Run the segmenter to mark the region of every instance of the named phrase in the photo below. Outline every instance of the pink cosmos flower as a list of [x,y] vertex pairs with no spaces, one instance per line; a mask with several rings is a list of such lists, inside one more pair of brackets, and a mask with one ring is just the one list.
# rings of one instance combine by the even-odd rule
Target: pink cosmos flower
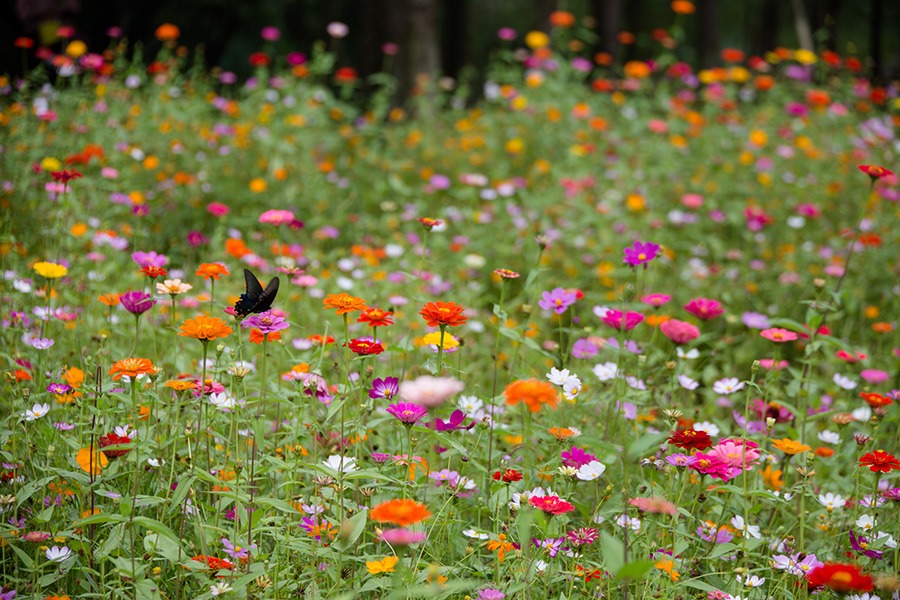
[[640,265],[645,265],[657,257],[661,248],[659,245],[652,242],[647,242],[635,241],[632,246],[624,249],[624,262],[632,267]]
[[660,331],[675,344],[685,344],[699,337],[700,333],[698,328],[689,323],[673,319],[669,319],[660,325]]
[[694,316],[702,320],[711,320],[723,314],[724,310],[718,301],[701,297],[693,299],[684,306],[685,310]]
[[398,398],[403,401],[420,405],[427,408],[433,408],[441,405],[449,399],[463,390],[465,386],[462,382],[452,377],[419,376],[416,380],[399,383],[399,391]]
[[790,342],[798,339],[798,334],[781,328],[770,328],[760,332],[761,336],[771,341],[778,343]]
[[655,308],[659,308],[667,303],[671,300],[671,296],[666,294],[657,293],[653,293],[644,296],[641,298],[641,302],[649,305]]
[[207,207],[207,211],[211,214],[216,217],[222,217],[228,214],[230,210],[228,206],[222,203],[215,202],[211,202]]

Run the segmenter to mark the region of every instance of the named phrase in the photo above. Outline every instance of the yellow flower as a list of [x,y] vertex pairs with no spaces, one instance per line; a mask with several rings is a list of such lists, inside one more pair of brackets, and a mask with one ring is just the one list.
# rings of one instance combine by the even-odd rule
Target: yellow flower
[[41,161],[40,165],[42,169],[47,172],[56,171],[61,170],[62,164],[59,160],[54,157],[46,157]]
[[74,40],[68,44],[65,50],[65,52],[69,57],[77,59],[85,54],[88,50],[87,46],[83,41],[79,40]]
[[[422,345],[433,345],[437,346],[440,345],[441,336],[440,332],[432,332],[426,335],[421,339]],[[456,338],[450,334],[445,332],[444,336],[443,345],[443,350],[451,350],[459,347],[460,344]]]
[[546,33],[539,31],[532,31],[525,35],[525,44],[532,49],[538,49],[546,47],[549,43],[550,39]]
[[366,566],[369,573],[373,575],[383,573],[389,573],[394,572],[394,568],[400,559],[396,556],[389,556],[377,561],[366,561]]
[[66,267],[58,264],[44,261],[35,264],[33,268],[38,274],[48,279],[57,279],[66,275],[68,271]]
[[817,63],[817,58],[814,52],[804,49],[799,49],[795,51],[794,57],[796,61],[800,63],[805,65],[809,65]]

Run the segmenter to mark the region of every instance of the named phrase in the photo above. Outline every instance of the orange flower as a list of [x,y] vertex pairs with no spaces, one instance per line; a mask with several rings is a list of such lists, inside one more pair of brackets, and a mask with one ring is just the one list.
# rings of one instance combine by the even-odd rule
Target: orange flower
[[498,555],[498,561],[503,563],[506,553],[515,549],[515,544],[506,541],[506,535],[502,533],[497,536],[498,540],[490,540],[485,544],[489,551],[497,551]]
[[515,405],[521,402],[525,402],[531,412],[539,412],[544,404],[555,408],[560,400],[554,387],[550,382],[533,379],[519,380],[510,384],[505,388],[506,402],[511,405]]
[[72,367],[65,371],[62,377],[66,382],[69,385],[73,388],[77,389],[81,387],[84,381],[85,377],[84,371],[77,367]]
[[467,318],[462,314],[466,308],[453,302],[430,302],[425,304],[419,313],[430,327],[439,326],[458,326],[467,322]]
[[695,7],[692,1],[686,0],[674,0],[671,5],[672,10],[677,14],[687,15],[695,13]]
[[386,311],[376,308],[368,308],[363,311],[357,320],[357,322],[363,322],[367,323],[372,327],[385,327],[395,324],[392,319],[393,313],[392,311]]
[[269,341],[277,341],[281,339],[281,332],[279,331],[269,332],[268,334],[264,334],[261,330],[254,328],[250,331],[249,340],[251,343],[258,344],[262,343],[266,339]]
[[177,40],[180,36],[180,30],[175,24],[165,23],[158,27],[155,32],[155,37],[160,41],[164,42]]
[[324,308],[329,309],[337,309],[337,314],[342,315],[356,311],[365,311],[367,307],[364,299],[352,296],[344,292],[341,293],[328,295],[323,301]]
[[550,14],[549,19],[550,23],[555,27],[567,28],[573,26],[575,23],[575,17],[571,12],[563,11],[556,11]]
[[84,471],[96,476],[104,468],[108,466],[109,462],[105,455],[97,448],[93,448],[93,453],[91,447],[85,447],[80,449],[76,457],[76,461]]
[[224,320],[214,317],[210,317],[203,315],[199,315],[192,319],[188,319],[181,325],[179,336],[190,337],[205,342],[229,336],[234,330],[226,324]]
[[767,465],[765,469],[761,473],[764,485],[769,488],[775,490],[781,490],[784,485],[784,481],[782,480],[783,472],[782,470],[773,469],[771,465]]
[[815,455],[821,458],[828,458],[834,455],[835,451],[833,449],[826,447],[819,447],[814,451]]
[[577,430],[569,428],[552,427],[548,431],[552,436],[558,440],[564,440],[569,438],[576,437],[578,434]]
[[164,385],[176,391],[184,391],[193,389],[197,387],[197,385],[195,382],[186,380],[168,380]]
[[113,307],[119,304],[119,294],[115,293],[109,293],[98,296],[99,301],[103,304],[109,307]]
[[130,378],[134,378],[142,374],[153,374],[157,372],[157,369],[149,359],[132,357],[115,362],[110,370],[110,375],[114,375],[113,379],[118,380],[123,376],[127,376]]
[[200,276],[207,280],[211,278],[218,281],[220,275],[224,275],[226,276],[230,274],[227,268],[223,265],[219,263],[202,263],[195,272],[195,275]]
[[235,258],[239,259],[248,254],[252,253],[243,240],[238,238],[229,238],[225,244],[225,249],[227,253]]
[[893,403],[892,399],[877,393],[871,392],[862,392],[858,395],[872,408],[878,408],[887,406]]
[[812,450],[810,446],[803,444],[798,441],[792,440],[788,438],[786,438],[779,440],[772,440],[772,446],[788,455],[795,455]]
[[394,499],[380,504],[369,511],[369,516],[372,520],[380,522],[389,522],[404,527],[417,523],[431,516],[430,512],[425,505],[417,502],[411,499]]

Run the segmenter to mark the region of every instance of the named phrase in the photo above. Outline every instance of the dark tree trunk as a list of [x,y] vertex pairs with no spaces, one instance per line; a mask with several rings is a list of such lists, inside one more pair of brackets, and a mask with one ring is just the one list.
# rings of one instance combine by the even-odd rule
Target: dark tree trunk
[[[645,30],[646,16],[643,10],[642,2],[639,0],[629,0],[625,5],[624,24],[624,29],[631,33],[636,35],[637,33]],[[637,43],[633,42],[620,49],[622,54],[621,59],[624,61],[637,58],[637,54],[636,49]]]
[[543,31],[548,32],[550,28],[549,15],[557,9],[557,0],[536,0],[534,11],[534,24],[533,28]]
[[443,16],[441,20],[443,27],[443,42],[442,46],[443,62],[443,73],[455,78],[459,76],[459,71],[466,65],[467,52],[469,4],[467,0],[443,0]]
[[883,0],[872,0],[871,6],[870,25],[870,36],[869,38],[871,42],[870,55],[872,62],[872,82],[877,83],[883,82],[882,65],[882,54],[881,49],[883,10]]
[[757,45],[754,47],[757,54],[762,54],[773,49],[778,46],[778,31],[780,19],[780,0],[762,0],[761,10],[759,15]]
[[593,12],[598,24],[598,33],[600,38],[598,50],[616,56],[619,46],[617,37],[621,28],[622,10],[622,0],[593,0]]
[[698,47],[701,66],[710,67],[719,63],[720,43],[720,23],[719,0],[700,0],[697,6],[700,26]]
[[827,37],[825,41],[826,48],[832,51],[837,51],[838,29],[838,21],[841,5],[841,0],[827,0],[825,8],[825,12],[823,20],[823,28],[827,33]]
[[794,24],[799,46],[804,49],[814,51],[815,49],[809,18],[804,0],[791,0],[791,4],[794,16]]

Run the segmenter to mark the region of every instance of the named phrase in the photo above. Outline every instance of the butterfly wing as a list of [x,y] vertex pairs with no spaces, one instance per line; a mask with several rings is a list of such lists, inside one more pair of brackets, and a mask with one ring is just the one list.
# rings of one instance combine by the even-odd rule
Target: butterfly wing
[[257,313],[261,313],[270,309],[279,289],[280,278],[274,277],[260,294],[258,299],[250,312]]
[[244,317],[256,311],[254,309],[264,292],[264,291],[257,278],[250,270],[245,268],[244,273],[246,289],[245,293],[241,294],[240,298],[234,307],[235,311],[239,317]]

